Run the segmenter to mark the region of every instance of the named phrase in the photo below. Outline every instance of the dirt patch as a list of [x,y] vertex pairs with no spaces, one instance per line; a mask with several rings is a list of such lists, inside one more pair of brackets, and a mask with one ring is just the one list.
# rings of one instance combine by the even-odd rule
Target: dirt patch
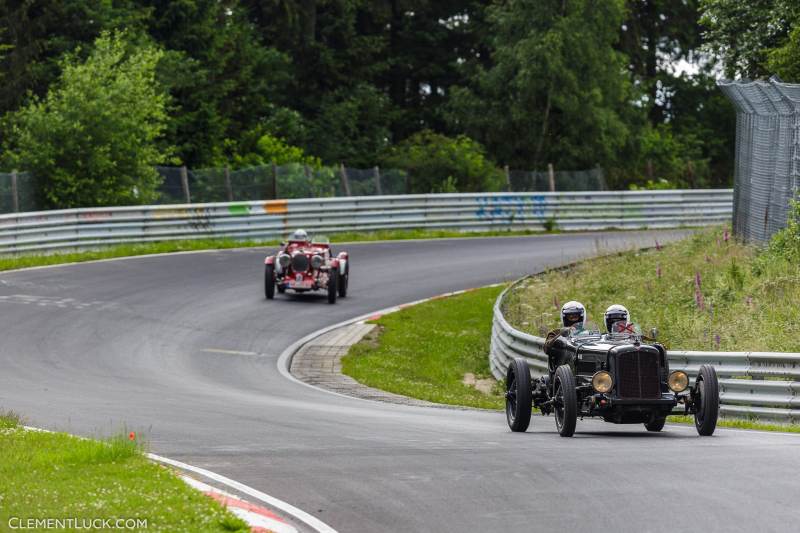
[[497,382],[493,378],[479,379],[472,373],[465,373],[461,383],[467,386],[472,387],[484,394],[489,395],[491,394],[494,387]]

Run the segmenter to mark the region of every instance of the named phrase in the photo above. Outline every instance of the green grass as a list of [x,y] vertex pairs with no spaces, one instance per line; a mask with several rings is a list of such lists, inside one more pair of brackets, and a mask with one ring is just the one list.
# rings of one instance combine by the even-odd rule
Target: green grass
[[21,428],[18,415],[0,412],[0,530],[5,530],[11,518],[55,518],[102,519],[130,518],[147,520],[147,531],[170,532],[210,532],[249,531],[247,525],[210,498],[190,487],[170,471],[147,460],[138,444],[124,435],[101,441],[82,439],[65,434],[30,431]]
[[[722,427],[738,429],[746,429],[766,431],[786,432],[795,433],[800,433],[800,425],[786,425],[766,423],[755,420],[749,420],[727,419],[719,418],[717,426]],[[668,422],[694,425],[694,417],[681,415],[668,416]]]
[[504,404],[501,387],[497,386],[488,395],[462,383],[465,373],[473,373],[479,378],[490,378],[487,359],[492,317],[492,306],[503,287],[489,287],[447,298],[434,300],[381,317],[377,322],[381,331],[378,339],[368,338],[353,346],[342,360],[342,372],[369,386],[412,397],[439,403],[493,409],[501,409]]
[[569,300],[581,300],[587,307],[589,319],[601,323],[604,309],[612,303],[621,303],[631,311],[631,318],[647,331],[652,327],[658,328],[660,341],[672,349],[723,351],[765,351],[800,352],[800,272],[795,264],[776,256],[764,257],[754,248],[724,238],[724,228],[710,228],[684,240],[655,249],[623,253],[582,262],[569,269],[549,272],[529,279],[510,293],[503,313],[517,329],[540,335],[558,325],[560,304]]
[[[279,244],[280,240],[248,240],[244,241],[229,239],[189,239],[136,244],[122,244],[84,251],[42,254],[37,253],[0,256],[0,271],[32,267],[91,261],[96,260],[167,253],[216,249],[275,246]],[[444,238],[466,238],[508,236],[521,236],[546,233],[532,230],[508,231],[464,232],[444,230],[429,231],[425,230],[386,230],[388,231],[338,233],[331,236],[332,243],[365,242],[388,240],[431,239]]]

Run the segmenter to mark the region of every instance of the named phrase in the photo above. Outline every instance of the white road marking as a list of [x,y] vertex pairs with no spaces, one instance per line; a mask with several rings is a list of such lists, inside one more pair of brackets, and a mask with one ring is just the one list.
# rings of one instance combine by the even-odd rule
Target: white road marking
[[216,353],[232,355],[260,356],[267,355],[265,354],[256,352],[248,351],[242,351],[222,349],[213,348],[201,349],[202,352],[212,353]]

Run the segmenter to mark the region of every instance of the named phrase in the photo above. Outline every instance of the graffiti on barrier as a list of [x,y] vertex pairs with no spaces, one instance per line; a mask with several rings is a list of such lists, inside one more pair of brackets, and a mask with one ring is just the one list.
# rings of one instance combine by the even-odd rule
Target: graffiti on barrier
[[476,216],[480,219],[507,219],[511,220],[527,216],[536,217],[544,217],[546,208],[545,196],[541,195],[506,195],[502,196],[491,196],[477,197],[476,200],[478,206],[475,212]]

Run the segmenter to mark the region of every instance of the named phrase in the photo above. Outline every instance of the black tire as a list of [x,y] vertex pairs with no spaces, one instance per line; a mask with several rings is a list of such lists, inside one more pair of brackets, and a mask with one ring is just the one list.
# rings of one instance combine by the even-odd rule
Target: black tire
[[347,296],[348,285],[349,283],[349,261],[348,263],[345,272],[340,274],[338,278],[338,295],[343,298]]
[[666,421],[666,417],[659,417],[661,418],[656,418],[651,421],[644,424],[647,431],[652,432],[660,432],[664,426]]
[[329,273],[328,284],[327,288],[328,302],[330,304],[335,304],[337,297],[337,283],[339,275],[338,274],[338,269],[332,269]]
[[577,395],[575,378],[569,365],[561,365],[556,370],[553,386],[554,412],[557,428],[561,437],[572,437],[575,431],[577,419]]
[[274,298],[275,290],[274,267],[273,265],[267,264],[265,267],[265,275],[264,279],[265,287],[265,294],[266,298],[270,300]]
[[715,430],[719,413],[719,385],[717,375],[713,366],[709,365],[701,365],[695,384],[694,394],[695,406],[695,425],[699,435],[704,436],[711,436]]
[[532,409],[531,382],[530,370],[525,359],[517,358],[508,366],[506,381],[506,412],[508,425],[513,432],[525,432],[529,427]]

